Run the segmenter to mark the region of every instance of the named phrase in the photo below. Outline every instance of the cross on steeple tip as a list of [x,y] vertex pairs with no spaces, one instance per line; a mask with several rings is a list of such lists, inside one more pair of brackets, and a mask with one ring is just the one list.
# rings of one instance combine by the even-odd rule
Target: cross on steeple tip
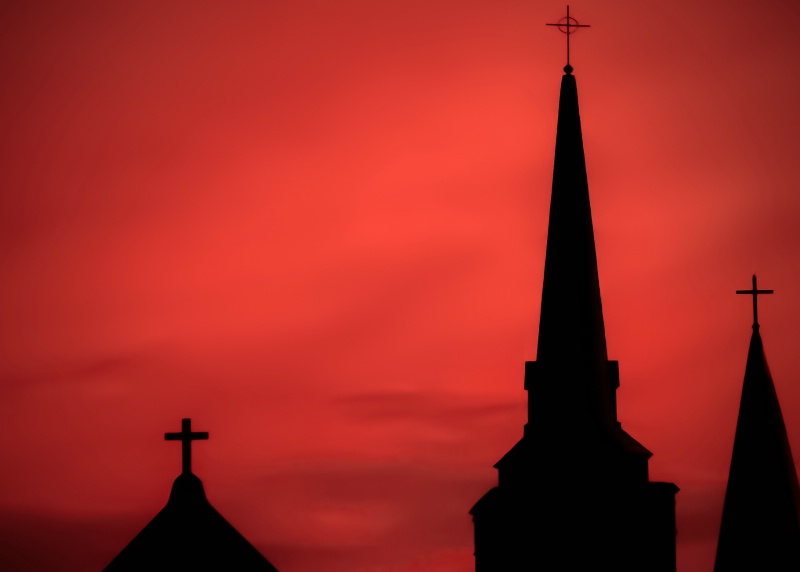
[[564,68],[565,74],[571,74],[573,70],[572,66],[570,64],[570,35],[576,32],[578,28],[591,27],[590,25],[583,24],[579,24],[578,21],[570,16],[569,5],[567,5],[567,16],[562,18],[556,23],[547,23],[546,26],[556,26],[562,33],[566,34],[567,44],[567,63]]
[[191,418],[183,418],[181,424],[181,432],[177,433],[173,432],[169,433],[165,433],[165,440],[177,440],[182,442],[182,474],[187,475],[192,473],[191,464],[191,442],[195,440],[208,440],[209,436],[208,432],[193,432],[191,429]]
[[748,290],[737,290],[735,294],[748,294],[753,296],[753,329],[758,330],[760,326],[758,320],[758,307],[757,296],[760,294],[773,294],[775,290],[767,290],[763,289],[759,290],[757,287],[757,278],[755,274],[752,277],[752,289]]

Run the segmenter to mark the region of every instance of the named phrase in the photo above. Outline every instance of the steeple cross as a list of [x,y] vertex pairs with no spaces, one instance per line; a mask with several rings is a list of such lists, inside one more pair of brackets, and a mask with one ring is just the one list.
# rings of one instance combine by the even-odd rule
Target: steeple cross
[[571,73],[573,69],[570,63],[570,35],[576,32],[578,28],[585,27],[592,27],[589,25],[579,24],[577,20],[571,17],[569,11],[569,5],[567,5],[567,13],[566,17],[562,18],[556,23],[548,23],[547,26],[556,26],[561,32],[566,34],[567,44],[567,64],[564,69],[567,74]]
[[752,290],[737,290],[735,294],[749,294],[753,296],[753,311],[754,319],[753,328],[759,328],[758,319],[758,315],[757,296],[760,294],[771,294],[775,292],[772,290],[759,290],[757,287],[757,279],[755,273],[752,277]]
[[191,429],[191,419],[183,418],[181,424],[183,429],[178,433],[165,433],[165,440],[172,441],[178,440],[182,442],[182,472],[186,475],[191,474],[191,442],[195,440],[208,440],[209,436],[208,432],[193,432]]

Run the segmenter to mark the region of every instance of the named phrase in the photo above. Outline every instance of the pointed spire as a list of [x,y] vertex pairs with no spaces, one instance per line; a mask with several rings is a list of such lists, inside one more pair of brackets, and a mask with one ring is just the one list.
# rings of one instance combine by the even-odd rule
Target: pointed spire
[[[608,427],[616,421],[614,389],[608,379],[608,361],[593,229],[575,76],[568,73],[562,76],[559,106],[557,134],[537,351],[537,367],[559,370],[558,378],[547,381],[548,387],[537,387],[529,419],[540,417],[591,425]],[[560,403],[565,409],[553,410]]]
[[[715,572],[747,570],[794,571],[800,569],[800,489],[784,422],[774,384],[767,364],[757,320],[753,327],[746,367],[716,557]],[[758,294],[754,278],[753,290],[743,293]]]
[[580,342],[590,346],[593,354],[599,352],[606,360],[605,335],[601,305],[595,246],[575,77],[569,74],[562,76],[545,266],[537,358],[541,360],[564,357],[565,350],[571,354],[584,354],[585,347],[573,347],[572,340],[583,331],[587,333]]

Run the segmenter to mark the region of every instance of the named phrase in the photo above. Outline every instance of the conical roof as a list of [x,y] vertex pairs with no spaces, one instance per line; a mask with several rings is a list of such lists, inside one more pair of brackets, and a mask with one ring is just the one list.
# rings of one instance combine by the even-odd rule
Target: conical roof
[[800,489],[784,422],[772,377],[767,363],[757,321],[753,327],[746,367],[716,557],[715,572],[750,570],[779,571],[800,570]]

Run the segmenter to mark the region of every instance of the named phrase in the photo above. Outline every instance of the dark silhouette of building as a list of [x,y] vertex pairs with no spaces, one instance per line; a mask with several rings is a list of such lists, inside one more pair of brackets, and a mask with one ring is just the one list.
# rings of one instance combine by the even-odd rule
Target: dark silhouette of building
[[745,373],[716,557],[715,572],[728,572],[744,570],[755,570],[772,572],[800,570],[800,489],[785,426],[773,381],[766,361],[757,314],[757,294],[773,292],[757,289],[756,279],[753,275],[753,290],[736,292],[753,295],[754,320]]
[[240,572],[278,572],[275,567],[211,506],[206,497],[201,480],[191,472],[191,441],[208,438],[208,432],[191,432],[191,419],[183,419],[181,433],[166,433],[165,439],[182,441],[183,471],[174,482],[167,505],[152,520],[117,556],[104,570],[104,572],[180,571],[225,570]]
[[652,453],[624,431],[617,419],[615,391],[619,385],[618,362],[608,360],[575,77],[568,63],[561,84],[550,212],[536,362],[526,362],[524,386],[528,393],[528,419],[522,439],[496,464],[499,483],[480,499],[471,510],[474,522],[476,572],[498,572],[543,570],[676,571],[675,493],[679,490],[673,483],[649,482],[648,461]]

